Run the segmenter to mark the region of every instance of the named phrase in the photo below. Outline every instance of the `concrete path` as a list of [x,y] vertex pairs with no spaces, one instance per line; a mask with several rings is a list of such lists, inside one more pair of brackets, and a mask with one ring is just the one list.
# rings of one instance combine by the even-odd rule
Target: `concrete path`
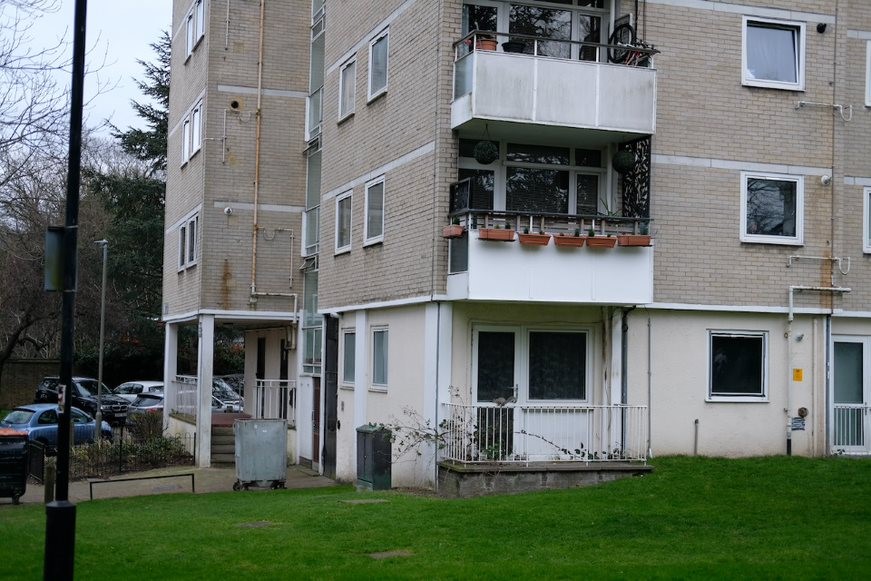
[[[106,481],[90,480],[71,482],[69,488],[69,497],[71,501],[77,503],[90,500],[91,488],[95,500],[100,499],[174,493],[191,493],[191,480],[190,473],[194,475],[195,493],[231,492],[236,481],[235,468],[195,468],[191,466],[181,466],[120,475]],[[287,473],[286,488],[291,489],[310,488],[336,486],[335,482],[308,469],[296,466],[289,466]],[[29,481],[25,495],[20,499],[21,503],[44,503],[44,486]],[[163,478],[144,480],[118,480],[155,476],[167,476]],[[248,494],[269,488],[252,488],[248,491],[240,491],[239,494]],[[2,498],[0,504],[11,504],[11,499]]]

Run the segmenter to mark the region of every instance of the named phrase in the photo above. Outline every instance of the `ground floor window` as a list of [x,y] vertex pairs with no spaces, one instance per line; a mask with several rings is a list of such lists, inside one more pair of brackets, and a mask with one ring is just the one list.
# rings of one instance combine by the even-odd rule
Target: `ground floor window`
[[745,332],[711,331],[709,335],[709,387],[708,398],[714,400],[740,400],[747,398],[760,400],[767,397],[767,332]]

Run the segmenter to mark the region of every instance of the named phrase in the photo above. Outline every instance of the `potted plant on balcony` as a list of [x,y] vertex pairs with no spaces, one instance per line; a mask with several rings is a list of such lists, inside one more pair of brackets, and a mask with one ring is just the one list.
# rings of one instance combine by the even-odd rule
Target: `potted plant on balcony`
[[498,46],[497,41],[494,35],[486,33],[482,33],[480,34],[476,34],[475,39],[475,44],[476,50],[487,51],[496,51]]
[[498,226],[491,228],[482,228],[478,230],[478,236],[480,240],[501,241],[514,241],[515,232],[510,222],[506,222],[504,228],[499,228]]
[[524,53],[526,49],[526,42],[519,40],[510,40],[503,43],[502,44],[503,51],[509,53]]
[[633,247],[644,247],[651,246],[651,242],[652,238],[649,234],[649,225],[646,221],[639,224],[638,230],[639,234],[626,234],[618,236],[618,243],[620,246]]
[[550,242],[551,235],[540,231],[537,233],[530,233],[528,227],[524,227],[523,232],[519,236],[520,243],[524,245],[545,246]]
[[609,235],[607,236],[597,236],[593,228],[590,228],[588,232],[587,241],[587,246],[590,248],[613,248],[617,243],[617,238]]
[[587,237],[580,234],[580,229],[575,229],[574,234],[570,235],[561,234],[554,237],[554,242],[557,247],[566,247],[577,248],[582,247],[587,239]]
[[462,237],[466,229],[461,225],[460,226],[459,218],[453,217],[450,225],[443,228],[442,236],[447,239],[456,238]]

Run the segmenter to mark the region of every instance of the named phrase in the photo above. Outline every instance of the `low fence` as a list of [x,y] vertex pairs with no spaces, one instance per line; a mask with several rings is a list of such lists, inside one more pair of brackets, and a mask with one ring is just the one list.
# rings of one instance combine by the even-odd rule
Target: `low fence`
[[832,445],[836,452],[845,453],[858,451],[864,453],[868,448],[868,443],[866,431],[868,427],[867,419],[870,406],[861,403],[853,404],[833,404],[833,434]]
[[446,418],[441,425],[444,431],[442,459],[463,462],[495,462],[514,463],[580,461],[584,462],[647,461],[647,406],[613,405],[543,405],[509,404],[503,406],[448,404]]
[[292,380],[266,379],[258,379],[255,386],[253,418],[261,419],[284,419],[288,421],[288,427],[295,427],[296,382]]

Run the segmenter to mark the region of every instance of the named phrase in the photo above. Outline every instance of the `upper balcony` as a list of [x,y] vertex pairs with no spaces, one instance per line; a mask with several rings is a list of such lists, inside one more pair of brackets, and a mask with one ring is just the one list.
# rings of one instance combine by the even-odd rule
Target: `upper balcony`
[[[656,72],[653,66],[653,48],[551,39],[514,34],[499,47],[492,32],[473,31],[455,44],[454,99],[452,106],[452,128],[464,132],[484,132],[485,124],[491,135],[508,139],[524,139],[532,130],[541,137],[579,137],[587,142],[614,143],[654,133],[656,116]],[[507,35],[498,35],[499,41],[508,39]]]

